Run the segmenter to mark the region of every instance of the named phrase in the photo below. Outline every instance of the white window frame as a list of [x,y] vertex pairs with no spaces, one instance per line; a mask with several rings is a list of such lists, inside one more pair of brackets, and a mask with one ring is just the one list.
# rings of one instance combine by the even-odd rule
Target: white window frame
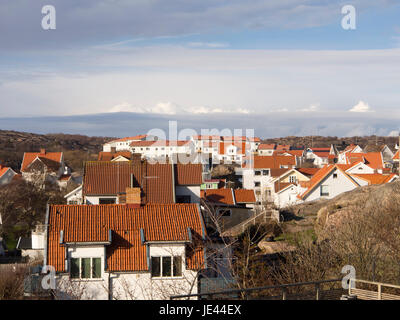
[[[183,264],[184,259],[183,259],[182,255],[153,255],[150,257],[150,261],[152,261],[152,258],[160,258],[160,276],[153,276],[152,274],[152,270],[150,271],[150,275],[151,279],[178,279],[183,278],[184,270],[184,262]],[[171,258],[171,276],[163,276],[163,261],[162,263],[163,258],[167,258],[165,257]],[[174,257],[180,257],[181,259],[181,275],[177,276],[173,276]],[[151,268],[153,267],[152,265]]]

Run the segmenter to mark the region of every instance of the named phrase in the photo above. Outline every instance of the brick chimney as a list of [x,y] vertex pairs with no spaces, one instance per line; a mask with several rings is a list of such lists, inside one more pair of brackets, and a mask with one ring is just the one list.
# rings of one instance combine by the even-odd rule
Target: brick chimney
[[128,205],[131,207],[139,208],[141,204],[141,189],[138,187],[127,187],[126,190],[126,205]]
[[40,154],[44,154],[42,155],[46,154],[46,150],[43,148],[40,149]]

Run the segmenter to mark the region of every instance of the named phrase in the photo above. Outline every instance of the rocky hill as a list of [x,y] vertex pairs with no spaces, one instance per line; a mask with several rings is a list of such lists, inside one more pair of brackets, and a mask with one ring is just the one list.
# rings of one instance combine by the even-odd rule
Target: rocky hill
[[49,151],[61,151],[65,152],[65,159],[68,164],[74,163],[77,170],[82,157],[85,158],[90,159],[102,149],[102,146],[105,142],[114,139],[109,137],[90,137],[82,135],[56,134],[46,134],[46,135],[22,132],[0,130],[0,163],[4,165],[12,167],[15,170],[19,170],[22,160],[24,152],[34,152],[44,148]]
[[321,238],[325,231],[329,228],[336,227],[345,220],[347,215],[353,214],[357,212],[379,208],[395,206],[400,202],[400,181],[396,181],[385,185],[374,185],[362,187],[353,190],[342,194],[330,200],[321,200],[297,205],[292,207],[285,212],[286,216],[290,218],[290,222],[293,226],[294,231],[299,231],[305,229],[301,227],[314,228],[315,233]]

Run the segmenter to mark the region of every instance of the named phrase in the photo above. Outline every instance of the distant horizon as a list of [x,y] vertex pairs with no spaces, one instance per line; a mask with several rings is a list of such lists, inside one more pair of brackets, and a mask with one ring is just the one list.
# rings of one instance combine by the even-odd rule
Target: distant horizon
[[[395,119],[389,121],[375,117],[365,117],[361,121],[368,122],[369,126],[363,126],[362,122],[358,123],[352,118],[342,119],[342,123],[329,120],[329,121],[310,115],[304,119],[304,130],[297,133],[295,128],[289,125],[295,122],[297,127],[301,125],[302,121],[298,116],[288,113],[274,113],[258,115],[243,115],[239,117],[232,115],[219,114],[210,119],[203,115],[192,116],[182,115],[169,116],[163,115],[151,115],[129,112],[116,112],[114,113],[100,113],[81,115],[55,116],[14,117],[0,118],[0,130],[40,134],[60,134],[83,135],[93,137],[121,138],[134,135],[147,133],[151,129],[158,128],[164,130],[168,135],[168,122],[175,119],[178,124],[178,129],[190,128],[200,134],[202,129],[228,129],[232,131],[242,129],[245,136],[246,129],[253,129],[255,137],[262,139],[280,139],[288,137],[336,137],[340,139],[355,137],[395,137],[399,136],[398,126],[399,120]],[[224,116],[236,123],[240,121],[243,125],[239,128],[229,127],[229,121],[223,121]],[[282,134],[272,134],[278,126]],[[276,120],[284,122],[281,126]],[[357,130],[346,130],[350,127]],[[379,129],[373,128],[374,123]],[[341,130],[345,134],[339,134]],[[267,125],[263,126],[264,120]],[[269,128],[268,124],[274,126]],[[270,134],[265,134],[267,130]],[[252,122],[255,126],[251,127]]]

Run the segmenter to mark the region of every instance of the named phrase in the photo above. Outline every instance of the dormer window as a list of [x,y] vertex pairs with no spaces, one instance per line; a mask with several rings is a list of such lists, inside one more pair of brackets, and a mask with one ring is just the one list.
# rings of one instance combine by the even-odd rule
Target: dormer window
[[151,256],[151,274],[152,278],[160,278],[181,277],[182,275],[182,256]]

